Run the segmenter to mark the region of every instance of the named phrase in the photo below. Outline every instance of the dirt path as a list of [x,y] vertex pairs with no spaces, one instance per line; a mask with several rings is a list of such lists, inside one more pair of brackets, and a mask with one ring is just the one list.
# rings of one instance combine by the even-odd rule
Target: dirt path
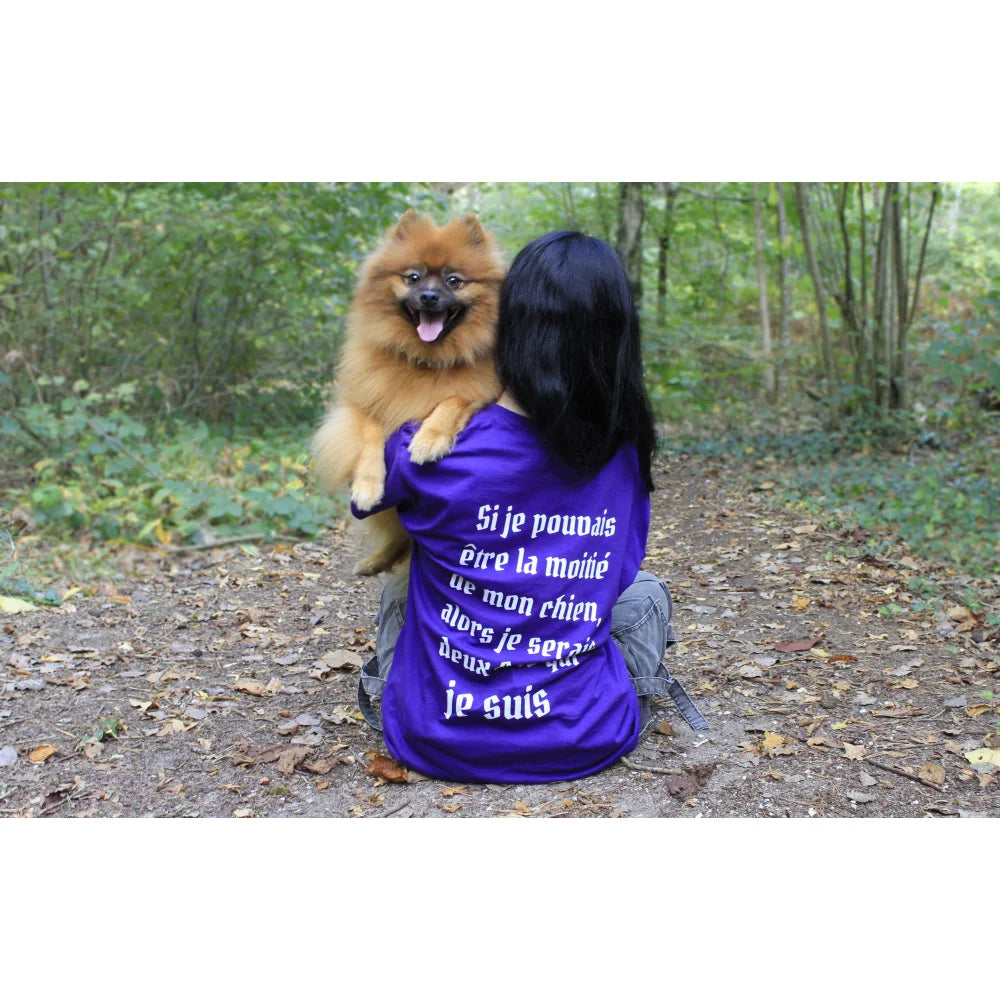
[[459,785],[427,779],[400,782],[377,777],[382,739],[361,722],[354,701],[358,664],[370,655],[378,583],[351,577],[355,543],[342,526],[321,543],[279,547],[254,555],[227,548],[173,559],[151,557],[147,575],[92,596],[77,594],[59,608],[0,618],[0,817],[18,816],[614,817],[916,816],[1000,815],[1000,788],[990,756],[1000,757],[998,701],[989,695],[1000,685],[1000,628],[986,623],[986,610],[961,606],[962,581],[946,575],[938,611],[920,611],[906,581],[936,574],[902,555],[893,563],[859,562],[857,540],[767,504],[763,491],[739,493],[722,466],[666,460],[659,465],[646,567],[669,580],[675,597],[675,626],[682,644],[670,665],[713,724],[709,733],[694,734],[667,702],[661,705],[653,728],[629,759],[585,780],[538,786]]

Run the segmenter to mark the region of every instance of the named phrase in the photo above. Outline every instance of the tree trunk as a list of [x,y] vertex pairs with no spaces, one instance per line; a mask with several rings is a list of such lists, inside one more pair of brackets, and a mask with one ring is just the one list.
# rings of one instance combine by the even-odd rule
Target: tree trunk
[[[896,290],[895,342],[892,369],[892,393],[891,404],[893,409],[906,409],[909,404],[908,365],[907,345],[908,331],[914,319],[918,302],[928,242],[935,208],[940,195],[940,185],[934,185],[924,233],[920,249],[912,295],[909,295],[909,257],[903,253],[901,220],[898,202],[894,205],[893,247],[895,256]],[[907,238],[910,234],[910,222],[908,217]]]
[[664,221],[659,238],[658,249],[657,292],[657,328],[662,331],[666,324],[666,306],[668,290],[668,276],[669,254],[673,228],[674,209],[676,198],[679,192],[679,184],[668,182],[663,185],[665,197]]
[[818,265],[809,223],[809,187],[808,183],[796,182],[795,191],[806,258],[814,289],[820,332],[821,347],[825,381],[825,397],[829,397],[836,380],[831,339],[825,304],[826,293],[821,273]]
[[617,241],[617,249],[625,267],[637,311],[640,307],[642,296],[642,229],[644,214],[642,183],[619,183],[619,211]]
[[892,337],[890,328],[891,296],[892,285],[889,279],[889,234],[892,197],[890,183],[883,186],[879,226],[875,253],[873,283],[873,310],[876,326],[874,341],[874,374],[875,380],[873,401],[884,417],[889,412],[889,383],[891,376],[892,352]]
[[899,186],[896,182],[892,201],[891,234],[894,278],[893,313],[893,352],[890,371],[890,408],[894,410],[907,408],[906,318],[908,312],[907,291],[907,259],[904,254],[901,212],[899,201]]
[[600,227],[600,237],[608,243],[612,242],[612,226],[614,219],[614,205],[608,205],[608,200],[605,196],[604,188],[601,182],[595,182],[594,186],[595,200]]
[[762,217],[758,186],[755,182],[753,186],[754,197],[753,201],[756,269],[757,273],[761,336],[761,349],[764,366],[764,380],[765,394],[768,402],[774,404],[776,397],[775,369],[772,349],[767,290],[767,276],[764,255]]
[[867,241],[868,220],[866,215],[863,183],[859,182],[857,186],[860,221],[859,225],[860,239],[860,298],[858,318],[862,358],[860,385],[867,391],[870,402],[874,403],[876,398],[876,376],[873,335],[871,326],[868,296],[868,264]]
[[[785,198],[784,184],[780,182],[776,183],[777,196],[777,221],[779,241],[779,278],[780,298],[779,335],[780,355],[783,359],[783,364],[787,364],[790,351],[790,328],[791,294],[789,245],[789,236]],[[779,397],[782,393],[783,373],[780,367],[776,374],[777,380],[776,391]]]

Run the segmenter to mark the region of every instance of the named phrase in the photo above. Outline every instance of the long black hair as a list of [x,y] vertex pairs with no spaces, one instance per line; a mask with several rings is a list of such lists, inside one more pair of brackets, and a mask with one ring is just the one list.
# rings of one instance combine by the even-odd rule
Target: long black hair
[[544,235],[523,248],[513,261],[501,293],[497,342],[497,363],[500,381],[537,425],[549,450],[585,477],[595,473],[611,459],[622,444],[632,442],[637,448],[641,473],[647,490],[653,490],[650,466],[656,443],[653,414],[643,380],[639,323],[627,276],[615,250],[600,239],[564,230]]

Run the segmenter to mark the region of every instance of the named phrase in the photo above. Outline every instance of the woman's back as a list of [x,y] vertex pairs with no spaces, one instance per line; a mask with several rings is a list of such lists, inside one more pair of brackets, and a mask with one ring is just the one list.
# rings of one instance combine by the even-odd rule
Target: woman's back
[[640,731],[638,707],[621,653],[610,637],[611,611],[620,594],[634,579],[644,552],[650,509],[634,446],[625,446],[594,476],[584,479],[549,454],[531,420],[497,404],[475,415],[449,455],[431,467],[411,463],[407,449],[413,428],[399,431],[388,444],[386,494],[380,506],[395,506],[414,543],[406,617],[381,705],[388,750],[424,773],[474,781],[540,781],[578,777],[603,768],[634,746]]

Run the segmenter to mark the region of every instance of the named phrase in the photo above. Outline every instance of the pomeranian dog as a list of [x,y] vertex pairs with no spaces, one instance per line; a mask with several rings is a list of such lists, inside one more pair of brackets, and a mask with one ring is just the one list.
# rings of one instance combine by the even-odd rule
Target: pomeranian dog
[[[472,214],[439,227],[429,218],[409,209],[360,269],[355,295],[347,317],[346,335],[335,384],[335,403],[311,443],[314,468],[320,483],[330,491],[350,482],[352,500],[359,509],[370,510],[382,497],[385,483],[384,444],[389,435],[407,421],[422,423],[410,443],[410,459],[419,464],[436,461],[451,451],[457,435],[476,411],[495,401],[501,392],[494,361],[495,334],[500,292],[506,269],[502,252]],[[369,552],[355,567],[356,574],[371,575],[397,567],[408,556],[410,541],[393,508],[365,519],[372,541]]]

